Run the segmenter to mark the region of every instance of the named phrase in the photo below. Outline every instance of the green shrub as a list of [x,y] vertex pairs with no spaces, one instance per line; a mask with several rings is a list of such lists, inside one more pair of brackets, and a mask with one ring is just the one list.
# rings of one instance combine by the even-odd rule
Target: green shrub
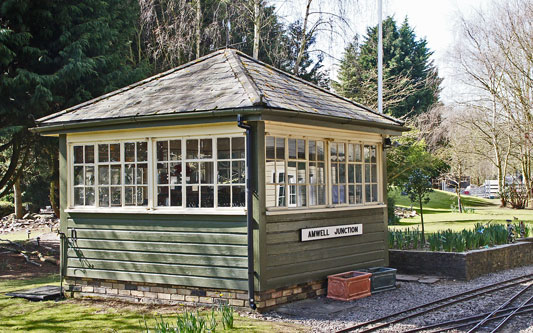
[[393,196],[389,196],[388,195],[387,200],[388,224],[391,225],[395,225],[399,224],[400,219],[399,217],[395,215],[395,199]]
[[[215,333],[218,325],[215,314],[215,309],[212,308],[211,312],[204,317],[200,315],[198,311],[195,313],[186,311],[182,314],[178,314],[176,318],[176,325],[172,324],[161,316],[155,318],[155,325],[153,329],[149,328],[146,318],[143,318],[145,323],[140,323],[144,333]],[[221,318],[224,330],[234,329],[234,308],[228,305],[224,304],[218,308],[221,314]]]
[[225,330],[228,329],[233,329],[234,327],[234,309],[230,306],[229,306],[225,304],[221,305],[220,310],[222,314],[222,323]]

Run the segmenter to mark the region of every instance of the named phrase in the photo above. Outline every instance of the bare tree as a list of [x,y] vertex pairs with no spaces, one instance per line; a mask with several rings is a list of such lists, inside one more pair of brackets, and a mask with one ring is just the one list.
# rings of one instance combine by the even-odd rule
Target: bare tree
[[465,78],[464,83],[472,88],[475,98],[469,98],[465,104],[480,114],[472,123],[472,127],[483,136],[486,141],[490,141],[493,151],[493,159],[498,169],[499,192],[502,193],[505,183],[504,179],[510,154],[518,158],[527,192],[531,195],[532,158],[532,145],[529,139],[533,129],[533,119],[531,113],[533,105],[533,2],[526,0],[512,0],[507,2],[495,3],[486,10],[480,10],[471,18],[461,18],[461,42],[455,49],[455,59],[460,65]]

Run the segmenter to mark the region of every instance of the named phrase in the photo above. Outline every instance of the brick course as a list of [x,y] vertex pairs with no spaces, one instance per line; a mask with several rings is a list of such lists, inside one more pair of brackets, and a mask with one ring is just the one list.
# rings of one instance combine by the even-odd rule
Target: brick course
[[[151,283],[142,283],[81,278],[73,278],[67,277],[64,282],[67,297],[82,297],[87,296],[91,297],[112,298],[138,303],[159,304],[189,304],[208,305],[229,304],[236,307],[249,307],[247,291],[239,290],[210,289],[171,285],[159,285]],[[326,295],[327,280],[323,280],[295,285],[284,288],[278,288],[256,293],[254,297],[258,311],[264,311],[285,303]]]

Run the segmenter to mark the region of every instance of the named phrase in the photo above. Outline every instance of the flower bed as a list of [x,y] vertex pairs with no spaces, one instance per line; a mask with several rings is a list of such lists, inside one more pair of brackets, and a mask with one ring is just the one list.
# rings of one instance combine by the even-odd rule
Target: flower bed
[[463,280],[469,280],[488,273],[504,270],[516,267],[529,265],[533,264],[533,243],[529,238],[524,241],[464,252],[420,251],[422,250],[401,250],[389,249],[389,266],[397,269],[399,273],[408,274],[419,274],[443,276]]

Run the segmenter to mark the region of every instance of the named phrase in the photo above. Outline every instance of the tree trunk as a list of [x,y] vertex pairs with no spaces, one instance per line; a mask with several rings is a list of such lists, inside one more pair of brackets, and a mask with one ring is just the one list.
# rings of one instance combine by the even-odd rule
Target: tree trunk
[[299,72],[299,67],[303,57],[307,41],[307,27],[308,19],[310,12],[310,7],[312,0],[307,0],[306,11],[304,18],[304,21],[302,29],[302,35],[301,40],[300,47],[297,58],[295,62],[293,74],[297,76],[298,76]]
[[22,219],[23,217],[22,197],[21,193],[20,184],[20,178],[17,178],[13,186],[14,196],[15,216],[18,219]]
[[254,59],[258,59],[259,48],[260,30],[260,26],[261,22],[260,17],[260,0],[254,0],[254,31],[253,52],[253,57]]
[[200,49],[201,35],[202,19],[202,15],[201,2],[202,1],[198,0],[196,2],[196,19],[197,23],[195,37],[196,41],[196,58],[197,60],[200,56]]
[[423,208],[422,197],[421,195],[419,199],[420,211],[421,220],[422,234],[422,247],[426,246],[425,245],[425,230],[424,225],[423,212]]
[[459,213],[463,213],[462,203],[461,199],[460,188],[460,180],[457,184],[456,188],[456,192],[458,205]]

